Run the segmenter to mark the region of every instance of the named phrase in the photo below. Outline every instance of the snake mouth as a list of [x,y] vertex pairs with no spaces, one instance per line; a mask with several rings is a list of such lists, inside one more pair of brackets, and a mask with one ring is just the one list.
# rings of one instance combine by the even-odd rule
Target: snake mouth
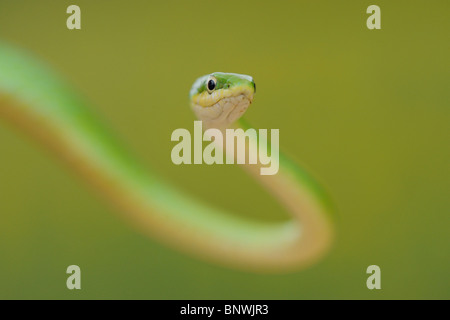
[[249,85],[240,85],[229,88],[223,89],[218,89],[211,93],[203,92],[192,97],[192,103],[204,108],[209,108],[213,107],[222,100],[230,98],[238,98],[239,96],[243,96],[247,98],[251,102],[253,98],[255,91],[254,81],[251,86]]

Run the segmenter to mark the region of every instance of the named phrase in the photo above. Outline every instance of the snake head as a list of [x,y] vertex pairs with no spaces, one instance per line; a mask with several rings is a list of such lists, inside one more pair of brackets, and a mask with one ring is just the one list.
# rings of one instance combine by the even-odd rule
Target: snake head
[[190,94],[191,106],[198,119],[203,121],[205,127],[226,128],[242,116],[252,102],[256,89],[255,82],[251,76],[231,73],[214,72],[214,73],[200,77],[194,83],[191,89]]

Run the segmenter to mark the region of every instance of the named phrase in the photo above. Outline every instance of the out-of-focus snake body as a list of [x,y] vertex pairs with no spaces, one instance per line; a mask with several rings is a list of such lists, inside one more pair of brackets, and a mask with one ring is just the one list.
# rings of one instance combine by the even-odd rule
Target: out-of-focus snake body
[[[329,203],[321,188],[308,173],[281,152],[279,160],[279,172],[274,175],[260,175],[260,165],[243,164],[243,167],[285,206],[292,216],[291,221],[280,223],[260,222],[236,216],[197,200],[176,189],[155,173],[142,165],[123,147],[79,96],[50,70],[32,57],[0,41],[0,117],[9,120],[51,149],[120,209],[130,221],[149,234],[179,249],[228,266],[261,272],[276,272],[286,270],[295,270],[315,262],[329,248],[333,233],[333,222]],[[196,80],[190,95],[193,110],[207,128],[247,128],[239,118],[253,100],[255,86],[252,77],[236,74],[214,73]],[[216,83],[211,91],[211,78]]]

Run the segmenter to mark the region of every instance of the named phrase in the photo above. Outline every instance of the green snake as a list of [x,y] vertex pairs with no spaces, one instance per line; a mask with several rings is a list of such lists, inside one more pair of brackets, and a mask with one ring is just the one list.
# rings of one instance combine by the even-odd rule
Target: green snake
[[[124,148],[80,96],[55,73],[35,58],[7,44],[0,42],[0,116],[26,132],[50,149],[119,209],[131,223],[144,232],[168,245],[207,261],[239,269],[256,272],[278,272],[298,270],[317,261],[329,248],[333,238],[333,211],[327,196],[317,182],[301,167],[281,152],[279,156],[279,172],[274,175],[260,175],[259,170],[262,165],[241,165],[244,169],[268,190],[291,214],[292,219],[281,222],[270,222],[241,217],[194,198],[174,187],[154,171],[143,165]],[[253,79],[248,76],[229,73],[215,73],[197,79],[190,92],[191,107],[198,118],[203,121],[204,128],[240,128],[245,129],[250,128],[240,117],[252,102],[256,89]]]

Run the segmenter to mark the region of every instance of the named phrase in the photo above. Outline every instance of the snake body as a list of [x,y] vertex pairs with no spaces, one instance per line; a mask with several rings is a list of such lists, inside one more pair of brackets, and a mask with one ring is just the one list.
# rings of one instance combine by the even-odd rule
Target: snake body
[[[261,222],[236,216],[198,200],[175,188],[141,163],[119,142],[88,105],[57,75],[35,58],[7,44],[0,42],[0,117],[8,120],[50,149],[99,191],[123,213],[125,217],[146,233],[174,247],[207,260],[231,267],[258,272],[276,272],[300,269],[318,260],[329,249],[333,236],[333,217],[327,196],[317,182],[302,168],[281,152],[279,159],[279,173],[265,176],[259,173],[260,165],[241,165],[244,169],[258,181],[283,204],[293,217],[289,222],[275,223]],[[192,109],[207,128],[217,128],[221,130],[228,128],[249,128],[240,117],[251,103],[256,89],[253,79],[244,75],[221,73],[214,73],[200,78],[194,83],[190,95]],[[215,83],[213,88],[211,78]]]

